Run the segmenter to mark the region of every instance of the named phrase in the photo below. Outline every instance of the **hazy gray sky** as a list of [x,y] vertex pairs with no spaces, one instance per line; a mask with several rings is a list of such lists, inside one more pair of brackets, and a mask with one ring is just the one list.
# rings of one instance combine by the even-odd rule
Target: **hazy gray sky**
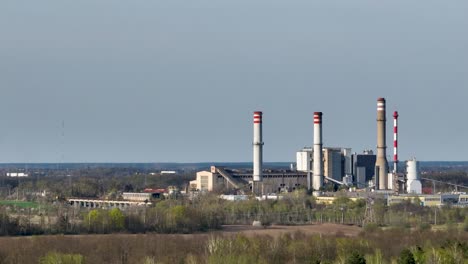
[[400,112],[400,158],[405,159],[414,156],[421,160],[468,160],[468,106],[464,101],[468,99],[468,1],[414,0],[363,1],[315,0],[237,0],[233,1],[211,0],[153,0],[125,1],[121,0],[37,1],[1,0],[0,9],[0,162],[147,162],[250,161],[252,156],[252,111],[264,110],[264,157],[266,161],[292,161],[298,148],[313,144],[313,111],[324,111],[324,145],[351,147],[356,151],[376,146],[376,98],[386,96],[388,104],[387,145],[392,146],[391,112],[396,109]]

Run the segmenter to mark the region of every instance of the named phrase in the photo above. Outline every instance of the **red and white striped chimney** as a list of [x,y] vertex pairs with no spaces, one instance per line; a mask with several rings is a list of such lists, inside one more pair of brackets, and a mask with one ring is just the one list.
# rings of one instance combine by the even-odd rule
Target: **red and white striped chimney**
[[314,137],[313,160],[313,190],[319,190],[323,185],[323,155],[322,148],[323,144],[322,139],[322,112],[314,112]]
[[261,182],[263,177],[262,172],[263,158],[262,147],[263,149],[262,134],[262,111],[255,111],[253,117],[254,129],[253,134],[254,132],[253,139],[253,182]]
[[394,174],[396,174],[398,169],[398,161],[399,163],[398,156],[398,118],[399,116],[397,111],[394,111],[393,118],[394,116],[394,162],[394,166],[393,170]]

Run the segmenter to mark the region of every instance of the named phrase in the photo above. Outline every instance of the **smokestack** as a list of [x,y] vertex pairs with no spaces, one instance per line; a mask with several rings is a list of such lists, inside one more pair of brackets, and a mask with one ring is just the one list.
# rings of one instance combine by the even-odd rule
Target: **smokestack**
[[318,190],[322,187],[323,183],[323,167],[322,136],[322,112],[314,112],[314,139],[313,162],[313,189]]
[[263,146],[262,137],[262,112],[259,111],[255,111],[253,117],[254,129],[253,134],[254,132],[253,139],[253,181],[256,182],[261,182],[263,177],[262,172],[263,159],[262,158],[263,154],[262,150]]
[[377,147],[376,168],[378,165],[379,171],[378,175],[376,172],[376,177],[379,177],[378,181],[379,185],[378,184],[378,189],[383,190],[387,190],[388,180],[388,165],[386,157],[386,107],[384,98],[379,98],[377,101]]
[[394,116],[394,162],[393,160],[394,164],[393,172],[395,176],[396,172],[397,174],[398,168],[398,128],[398,118],[399,116],[397,111],[394,111],[393,118]]

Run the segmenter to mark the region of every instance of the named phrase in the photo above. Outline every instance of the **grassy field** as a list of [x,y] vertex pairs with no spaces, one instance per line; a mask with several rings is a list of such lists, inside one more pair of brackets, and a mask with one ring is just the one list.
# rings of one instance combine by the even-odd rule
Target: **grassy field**
[[[338,233],[346,236],[354,242],[362,228],[332,224],[322,224],[320,225],[288,226],[273,225],[265,228],[246,225],[224,226],[223,229],[205,233],[187,234],[157,234],[153,233],[143,234],[63,235],[22,236],[10,237],[0,237],[0,263],[38,263],[40,258],[51,252],[57,252],[67,254],[81,254],[85,259],[85,263],[117,263],[134,264],[155,263],[207,263],[207,249],[208,241],[214,237],[222,237],[236,240],[238,235],[246,236],[246,241],[277,240],[284,236],[296,236],[300,233],[304,236],[315,235],[326,235],[333,237]],[[187,255],[192,255],[199,261],[195,262],[185,261]],[[148,257],[154,261],[144,261]],[[216,261],[210,263],[226,263]]]
[[19,207],[22,208],[36,208],[39,206],[38,203],[32,202],[23,201],[5,200],[0,200],[0,205],[13,206]]
[[427,260],[440,259],[443,255],[446,259],[438,263],[461,263],[468,255],[464,241],[468,241],[468,232],[454,230],[450,231],[411,230],[407,229],[379,230],[367,232],[358,227],[332,224],[321,224],[319,225],[289,226],[274,225],[265,228],[246,225],[223,226],[223,229],[205,233],[185,234],[158,234],[154,233],[140,234],[61,235],[0,237],[0,263],[37,263],[47,255],[53,253],[76,255],[84,258],[84,262],[74,263],[118,263],[133,264],[156,263],[215,263],[314,263],[318,260],[328,263],[342,263],[354,251],[364,256],[369,263],[396,263],[403,249],[411,249],[423,254]]

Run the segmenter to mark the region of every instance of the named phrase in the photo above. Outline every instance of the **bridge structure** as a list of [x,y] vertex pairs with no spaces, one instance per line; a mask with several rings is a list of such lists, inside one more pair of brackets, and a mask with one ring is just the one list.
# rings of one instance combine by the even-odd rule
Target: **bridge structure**
[[70,205],[75,207],[94,208],[118,208],[123,209],[131,207],[140,206],[144,206],[152,204],[150,203],[141,202],[129,201],[107,200],[90,199],[68,198],[67,201]]
[[224,169],[224,168],[212,166],[211,170],[213,171],[211,172],[216,172],[218,173],[226,179],[234,188],[239,189],[241,188],[241,184],[237,181],[236,181],[232,175],[225,170]]

